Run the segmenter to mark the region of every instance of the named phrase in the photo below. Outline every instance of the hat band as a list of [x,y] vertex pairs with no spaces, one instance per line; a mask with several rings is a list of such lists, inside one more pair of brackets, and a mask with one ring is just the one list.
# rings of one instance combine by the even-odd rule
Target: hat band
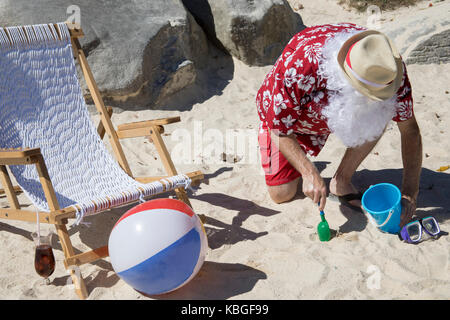
[[378,88],[384,88],[388,87],[389,84],[380,84],[372,82],[361,77],[350,67],[347,69],[349,69],[353,76],[359,80],[361,82],[367,85],[372,86]]
[[386,84],[380,84],[372,82],[361,77],[352,69],[350,58],[350,53],[353,48],[356,44],[358,42],[355,42],[349,49],[347,53],[345,62],[346,62],[349,68],[348,68],[351,72],[353,76],[359,80],[361,82],[367,85],[372,86],[376,88],[386,88],[392,81],[390,83]]

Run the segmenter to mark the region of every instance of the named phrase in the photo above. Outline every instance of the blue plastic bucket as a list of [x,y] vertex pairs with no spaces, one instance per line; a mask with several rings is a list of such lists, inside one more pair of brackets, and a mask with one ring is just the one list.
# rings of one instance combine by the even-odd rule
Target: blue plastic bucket
[[394,234],[400,231],[400,220],[402,208],[401,207],[401,192],[395,185],[387,183],[381,183],[372,186],[364,192],[362,199],[362,204],[364,209],[368,214],[369,219],[371,223],[381,230],[381,231]]

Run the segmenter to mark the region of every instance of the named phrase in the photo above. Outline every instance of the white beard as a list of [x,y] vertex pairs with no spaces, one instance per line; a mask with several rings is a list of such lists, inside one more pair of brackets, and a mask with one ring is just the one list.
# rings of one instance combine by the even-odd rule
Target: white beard
[[337,61],[337,55],[342,44],[349,38],[360,31],[350,33],[344,32],[338,34],[334,37],[327,40],[324,45],[321,52],[322,58],[319,63],[318,76],[327,79],[327,89],[329,90],[328,105],[322,111],[322,115],[326,117],[328,126],[331,132],[335,134],[347,147],[356,147],[370,141],[374,141],[382,135],[390,119],[392,119],[396,113],[396,94],[391,99],[383,101],[374,101],[363,95],[356,90],[345,77]]

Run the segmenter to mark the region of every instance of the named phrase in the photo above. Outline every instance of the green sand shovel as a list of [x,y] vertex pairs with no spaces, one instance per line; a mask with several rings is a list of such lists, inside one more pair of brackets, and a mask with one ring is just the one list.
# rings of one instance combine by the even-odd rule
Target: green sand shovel
[[[319,236],[320,241],[329,241],[331,237],[330,229],[325,217],[324,211],[320,211],[321,221],[318,225],[317,227],[317,231]],[[320,202],[319,205],[320,207]]]

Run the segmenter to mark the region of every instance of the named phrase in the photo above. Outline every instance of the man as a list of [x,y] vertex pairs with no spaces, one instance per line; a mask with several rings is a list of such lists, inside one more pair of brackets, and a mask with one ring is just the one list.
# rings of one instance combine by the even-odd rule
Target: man
[[317,26],[306,28],[292,38],[265,79],[256,97],[258,114],[260,118],[259,142],[262,162],[269,194],[276,203],[287,202],[295,196],[301,177],[303,193],[319,205],[320,210],[324,209],[327,196],[327,188],[317,169],[307,156],[317,156],[324,145],[330,133],[336,134],[347,147],[340,164],[329,185],[330,193],[348,205],[360,207],[362,194],[351,183],[352,175],[374,147],[391,119],[396,122],[401,134],[401,149],[403,162],[402,207],[401,226],[407,223],[415,212],[418,192],[422,158],[421,135],[413,113],[412,92],[405,65],[393,43],[382,33],[348,23]]

